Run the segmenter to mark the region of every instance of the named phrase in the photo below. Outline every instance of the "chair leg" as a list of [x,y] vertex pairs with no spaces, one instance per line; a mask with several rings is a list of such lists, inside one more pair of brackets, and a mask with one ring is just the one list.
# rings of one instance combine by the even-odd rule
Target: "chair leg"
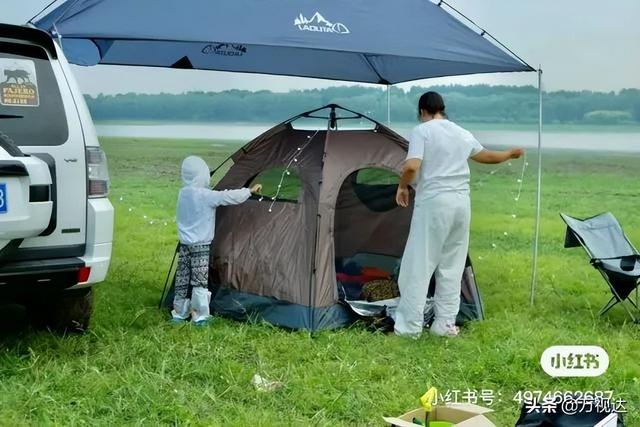
[[[625,303],[625,300],[620,299],[616,293],[614,293],[614,296],[604,308],[603,306],[603,311],[601,311],[601,314],[604,314],[612,308],[619,303],[625,310],[631,318],[634,323],[639,323],[639,318],[633,314],[633,313]],[[632,304],[635,309],[636,314],[640,315],[640,310],[636,304],[630,297],[626,299]]]
[[[626,299],[631,302],[635,309],[636,316],[633,313],[625,303],[609,280],[609,279],[602,268],[596,268],[601,274],[606,283],[608,284],[613,296],[605,306],[600,311],[599,315],[603,315],[606,313],[617,304],[620,303],[625,310],[631,318],[634,323],[640,323],[640,310],[638,307],[640,304],[635,303],[630,296]],[[635,289],[636,293],[636,300],[638,300],[638,285]]]
[[[621,304],[625,309],[629,315],[632,319],[634,323],[638,323],[639,320],[638,317],[637,318],[622,300]],[[629,299],[632,303],[636,309],[636,313],[639,314],[640,314],[636,305]]]
[[609,300],[609,302],[600,310],[599,315],[601,316],[605,314],[619,302],[615,296]]
[[[640,308],[639,308],[637,303],[632,300],[634,299],[631,298],[626,299],[632,304],[635,309],[635,312],[640,315]],[[639,323],[640,321],[640,319],[634,316],[630,313],[629,313],[635,323]],[[623,303],[622,305],[624,306],[625,304]]]

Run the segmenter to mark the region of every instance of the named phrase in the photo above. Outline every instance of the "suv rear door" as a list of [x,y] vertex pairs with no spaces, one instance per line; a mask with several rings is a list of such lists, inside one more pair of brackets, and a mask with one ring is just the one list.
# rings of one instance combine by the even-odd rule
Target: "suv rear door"
[[[37,237],[25,239],[16,252],[4,257],[1,261],[13,261],[83,256],[85,249],[87,185],[85,146],[81,124],[72,94],[57,56],[57,52],[52,40],[47,34],[35,29],[5,25],[0,25],[0,131],[10,137],[23,152],[41,158],[49,165],[52,180],[51,197],[53,201],[53,209],[49,227]],[[11,203],[9,199],[7,209],[11,210]],[[0,228],[3,218],[0,214]]]

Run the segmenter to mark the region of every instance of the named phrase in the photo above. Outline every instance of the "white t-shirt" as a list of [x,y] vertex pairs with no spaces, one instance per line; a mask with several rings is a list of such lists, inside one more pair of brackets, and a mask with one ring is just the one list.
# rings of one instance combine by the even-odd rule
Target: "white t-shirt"
[[418,178],[417,195],[417,200],[425,200],[443,192],[456,192],[469,194],[469,186],[470,172],[467,159],[481,152],[484,148],[470,132],[450,121],[445,119],[433,119],[415,127],[412,132],[408,152],[407,159],[421,159],[422,163]]

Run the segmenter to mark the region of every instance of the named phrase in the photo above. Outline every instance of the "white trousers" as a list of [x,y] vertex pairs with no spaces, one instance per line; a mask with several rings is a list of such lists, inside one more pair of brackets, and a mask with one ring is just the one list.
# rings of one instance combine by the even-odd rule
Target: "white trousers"
[[449,323],[454,323],[460,306],[461,281],[468,252],[470,220],[470,200],[468,195],[454,192],[438,195],[423,202],[416,202],[411,223],[410,232],[403,256],[399,276],[400,301],[395,314],[395,334],[419,337],[423,328],[424,312],[430,279],[435,272],[436,286],[434,300],[435,321]]

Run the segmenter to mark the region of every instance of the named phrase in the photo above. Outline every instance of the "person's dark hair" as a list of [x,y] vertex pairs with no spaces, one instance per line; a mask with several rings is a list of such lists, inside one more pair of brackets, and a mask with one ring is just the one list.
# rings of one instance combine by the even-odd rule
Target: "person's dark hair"
[[434,115],[438,113],[444,114],[445,108],[444,100],[441,95],[436,92],[430,91],[423,94],[420,98],[418,104],[418,114],[420,116],[421,110],[427,111],[430,115]]

